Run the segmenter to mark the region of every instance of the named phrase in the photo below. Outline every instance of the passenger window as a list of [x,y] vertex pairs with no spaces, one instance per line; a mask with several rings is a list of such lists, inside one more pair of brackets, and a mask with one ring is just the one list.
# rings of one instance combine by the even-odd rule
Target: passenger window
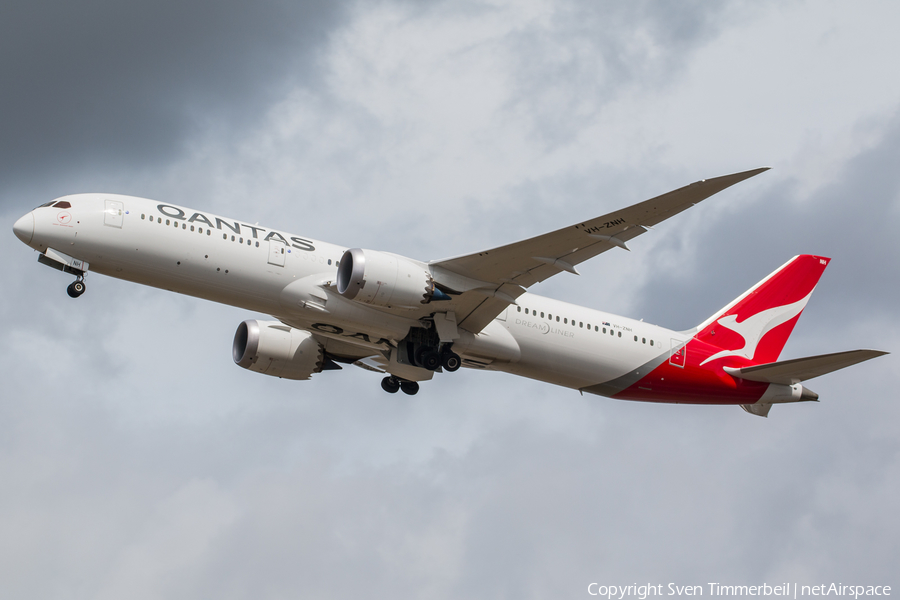
[[544,318],[544,313],[543,310],[540,314],[541,318]]
[[654,342],[651,338],[650,343],[651,348],[653,345],[654,347]]
[[223,240],[227,240],[227,234],[224,234],[223,232]]
[[168,219],[167,218],[166,223],[167,226],[170,225],[170,220]]
[[195,231],[195,227],[192,225],[190,228],[190,229],[192,232]]
[[583,326],[583,322],[579,322],[579,327],[582,328],[583,328],[584,324]]
[[618,337],[621,338],[622,336],[622,332],[618,332]]
[[646,338],[642,338],[642,343],[645,344],[646,344]]
[[566,318],[564,318],[564,324],[568,324],[568,319]]
[[556,316],[556,322],[559,322],[560,321],[560,317],[558,316]]
[[256,247],[259,247],[259,243],[258,240],[255,244]]
[[242,244],[243,244],[243,240],[244,241],[242,237],[240,238],[239,239],[239,243]]
[[330,259],[328,259],[327,264],[330,266],[332,264],[332,260]]
[[154,221],[154,218],[152,214],[149,218],[149,221],[152,222]]
[[208,236],[211,235],[211,230],[207,229],[207,232],[206,232]]
[[[594,328],[595,332],[599,332],[599,326],[594,326]],[[604,332],[605,334],[605,331]]]
[[547,316],[548,319],[552,321],[553,319],[553,318],[552,314],[548,313]]
[[522,311],[522,307],[521,306],[517,306],[517,312],[521,312]]
[[235,237],[233,234],[231,237],[231,241],[235,241]]
[[145,218],[145,214],[142,214],[141,217],[142,220],[146,219]]
[[607,333],[607,329],[605,327],[602,329],[602,333],[605,334]]
[[182,229],[185,230],[186,230],[187,227],[185,223],[182,223]]
[[525,310],[525,314],[527,315],[529,314],[529,310],[527,307]]

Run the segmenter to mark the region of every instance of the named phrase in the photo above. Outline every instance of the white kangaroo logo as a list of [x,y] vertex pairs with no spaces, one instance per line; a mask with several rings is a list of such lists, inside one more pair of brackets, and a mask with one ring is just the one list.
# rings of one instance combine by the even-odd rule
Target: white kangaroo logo
[[728,315],[719,319],[718,324],[739,334],[745,341],[743,348],[732,350],[724,350],[713,355],[702,362],[700,366],[716,359],[728,356],[739,356],[752,360],[755,355],[757,347],[762,338],[773,329],[799,315],[805,307],[812,294],[812,290],[809,295],[791,304],[776,307],[762,311],[745,319],[739,323],[736,315]]

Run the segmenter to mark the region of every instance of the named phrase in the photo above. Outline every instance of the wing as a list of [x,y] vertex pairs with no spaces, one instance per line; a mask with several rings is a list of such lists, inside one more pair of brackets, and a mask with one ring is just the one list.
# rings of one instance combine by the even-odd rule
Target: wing
[[621,210],[529,239],[473,254],[429,262],[435,282],[445,291],[460,294],[453,303],[459,326],[473,332],[479,332],[529,287],[563,271],[577,273],[576,265],[613,248],[627,248],[626,243],[651,227],[685,210],[707,198],[739,182],[766,171],[766,167],[697,182]]

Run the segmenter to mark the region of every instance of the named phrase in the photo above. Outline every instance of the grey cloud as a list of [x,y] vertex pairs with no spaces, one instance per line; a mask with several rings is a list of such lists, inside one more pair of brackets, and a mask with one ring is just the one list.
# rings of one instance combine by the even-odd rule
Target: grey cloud
[[693,53],[726,29],[744,7],[742,2],[703,3],[693,2],[665,5],[644,1],[623,3],[614,2],[565,2],[559,4],[551,17],[513,35],[518,62],[516,99],[510,109],[533,115],[536,134],[551,148],[564,143],[579,133],[585,118],[596,114],[607,104],[636,89],[647,95],[678,80]]
[[[5,562],[4,590],[52,593],[60,578],[74,583],[77,597],[103,597],[137,584],[148,597],[187,598],[205,594],[223,598],[290,596],[484,598],[577,595],[593,580],[621,584],[646,581],[753,583],[787,577],[816,582],[823,577],[888,582],[897,530],[891,515],[899,466],[889,438],[866,439],[870,416],[835,419],[845,411],[819,407],[781,407],[778,421],[753,420],[736,409],[648,406],[597,399],[571,401],[556,393],[548,402],[558,407],[583,402],[596,434],[590,441],[539,431],[535,423],[510,418],[461,455],[439,451],[423,464],[360,465],[337,474],[333,457],[320,450],[291,453],[299,434],[267,425],[254,433],[257,418],[236,412],[210,426],[164,424],[123,431],[88,397],[73,403],[36,399],[4,416],[42,424],[5,440],[19,458],[16,469],[4,469],[8,487],[20,490],[4,509],[7,551],[15,541],[20,559]],[[275,452],[237,457],[231,445],[248,451],[264,440]],[[487,398],[461,402],[460,410],[473,414]],[[452,398],[429,398],[432,414]],[[427,434],[440,427],[435,414],[423,425]],[[522,396],[518,402],[526,409],[544,401]],[[346,433],[344,425],[327,425],[332,435]],[[881,416],[897,418],[894,406]],[[45,570],[58,577],[38,578]]]
[[[91,274],[88,294],[75,302],[65,297],[66,276],[42,266],[8,231],[20,207],[7,211],[2,239],[4,301],[0,303],[3,392],[0,402],[0,530],[0,589],[9,597],[409,597],[585,597],[587,583],[679,582],[858,581],[896,585],[898,524],[894,514],[900,479],[896,437],[896,361],[893,355],[815,381],[822,403],[776,407],[766,421],[731,407],[697,407],[618,402],[496,373],[462,372],[428,382],[416,399],[380,393],[377,375],[353,369],[317,375],[309,382],[284,382],[241,370],[230,363],[231,334],[246,312]],[[835,259],[797,328],[798,345],[833,344],[841,350],[851,335],[875,345],[895,338],[897,176],[894,171],[900,125],[888,120],[881,142],[845,162],[834,183],[805,198],[791,180],[767,183],[765,174],[653,231],[655,257],[673,253],[685,268],[672,274],[639,247],[586,264],[583,278],[554,279],[537,292],[603,309],[618,296],[628,314],[675,327],[694,325],[797,252],[827,253]],[[111,90],[163,130],[154,146],[144,145],[126,110],[108,120],[89,104],[94,91],[70,76],[74,105],[55,118],[69,141],[34,164],[4,145],[19,173],[15,186],[30,195],[43,184],[22,174],[84,167],[68,150],[84,142],[91,122],[113,137],[121,156],[86,145],[87,177],[127,172],[146,158],[148,178],[161,177],[193,130],[198,107],[209,105],[215,127],[233,111],[235,125],[251,122],[287,72],[252,69],[278,47],[297,52],[269,9],[258,18],[235,6],[195,43],[180,26],[167,30],[161,13],[194,8],[140,9],[173,48],[137,35],[157,59],[133,50],[115,58],[78,46],[72,58],[97,57],[103,67],[85,80]],[[623,206],[716,172],[674,173],[651,161],[640,170],[618,164],[509,190],[515,210],[477,206],[452,240],[415,232],[436,256],[500,244]],[[602,9],[571,9],[614,48],[636,29],[649,27],[672,55],[657,59],[637,55],[616,64],[623,82],[629,66],[644,65],[651,88],[721,25],[719,9],[687,8],[683,14],[656,13],[643,3],[602,24]],[[304,229],[387,240],[398,224],[364,231],[312,209],[296,213]],[[239,30],[243,18],[249,28],[225,57],[214,57],[226,31]],[[61,71],[52,58],[77,39],[66,31],[40,64]],[[309,77],[314,47],[302,47],[295,77]],[[411,233],[389,241],[420,255]],[[192,78],[215,61],[235,67]],[[47,125],[28,154],[46,149]],[[183,21],[199,29],[205,17],[192,13]],[[87,22],[79,28],[101,33],[102,24]],[[216,177],[184,184],[213,187]],[[112,38],[125,46],[127,31],[116,31]],[[561,84],[581,73],[576,64]],[[128,59],[145,75],[129,73]]]
[[[822,323],[839,323],[850,318],[877,314],[887,317],[894,309],[894,299],[900,291],[900,268],[895,259],[900,253],[895,227],[900,206],[900,174],[894,166],[900,150],[900,112],[885,120],[880,141],[847,160],[833,181],[807,196],[799,194],[797,182],[789,176],[775,184],[764,184],[767,173],[745,184],[749,189],[733,209],[703,211],[709,217],[683,235],[671,228],[654,253],[681,253],[690,248],[689,272],[674,273],[653,269],[637,312],[652,321],[678,328],[692,327],[796,254],[819,254],[833,259],[807,312],[819,315]],[[734,196],[710,199],[708,203],[735,201]],[[694,208],[699,212],[713,207]]]
[[341,3],[309,1],[295,3],[271,2],[252,3],[184,2],[125,3],[94,0],[76,3],[44,2],[15,2],[5,8],[0,25],[0,74],[5,92],[0,96],[0,178],[7,187],[16,179],[53,177],[57,171],[93,168],[144,168],[169,162],[181,151],[188,137],[207,126],[222,126],[237,131],[264,113],[268,103],[298,81],[311,83],[316,74],[316,50],[344,14]]

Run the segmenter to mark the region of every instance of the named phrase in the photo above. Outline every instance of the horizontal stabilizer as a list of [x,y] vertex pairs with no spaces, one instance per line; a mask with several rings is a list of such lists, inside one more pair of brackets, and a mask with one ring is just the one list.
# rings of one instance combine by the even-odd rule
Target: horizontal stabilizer
[[883,351],[863,349],[769,363],[741,368],[724,367],[725,371],[735,377],[753,381],[790,385],[811,379],[888,353]]

